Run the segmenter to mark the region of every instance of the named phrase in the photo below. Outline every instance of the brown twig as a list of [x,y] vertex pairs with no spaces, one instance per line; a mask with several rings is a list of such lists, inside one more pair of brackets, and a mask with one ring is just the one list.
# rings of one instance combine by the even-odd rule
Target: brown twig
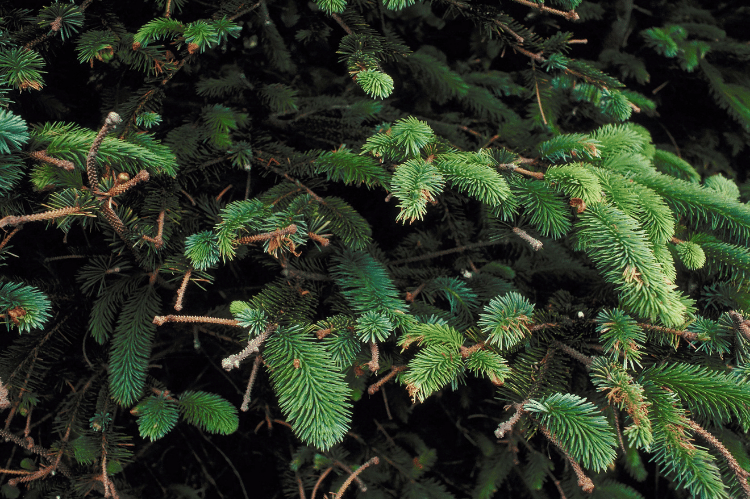
[[16,234],[23,228],[23,224],[19,224],[8,234],[3,238],[2,242],[0,242],[0,251],[4,250],[3,249],[8,243],[12,237]]
[[206,323],[226,325],[226,326],[241,327],[237,320],[203,316],[180,316],[171,314],[164,316],[154,316],[153,323],[160,326],[168,322],[193,323]]
[[259,352],[260,347],[268,336],[278,327],[277,324],[269,323],[264,331],[251,341],[248,342],[245,348],[236,354],[231,355],[222,360],[222,366],[225,370],[230,371],[235,368],[239,367],[241,361],[242,361],[254,353]]
[[237,244],[244,245],[268,240],[294,234],[297,232],[297,228],[296,224],[292,224],[287,227],[280,229],[267,233],[250,236],[243,237],[236,240]]
[[586,355],[571,347],[559,341],[556,340],[552,342],[553,346],[561,350],[574,359],[577,360],[585,365],[587,369],[590,368],[592,361],[593,363],[594,358]]
[[318,490],[322,482],[330,473],[333,469],[333,467],[328,467],[320,476],[316,482],[312,492],[311,499],[315,499]]
[[352,472],[346,467],[343,468],[351,473],[349,476],[339,489],[335,496],[334,495],[335,499],[342,499],[344,491],[348,488],[352,481],[356,479],[360,485],[360,491],[365,492],[368,488],[358,479],[358,475],[363,471],[370,466],[379,464],[379,458],[375,456],[359,467],[356,471]]
[[574,471],[578,479],[578,484],[584,492],[591,493],[594,489],[594,485],[590,478],[586,475],[580,465],[572,456],[569,452],[545,426],[539,424],[539,428],[546,438],[551,442],[564,454]]
[[699,337],[698,333],[688,331],[684,330],[680,330],[659,326],[643,323],[638,323],[639,326],[644,329],[661,332],[672,334],[676,336],[681,337],[687,341],[696,341]]
[[529,235],[526,231],[517,227],[513,227],[512,231],[520,237],[523,240],[529,244],[534,251],[538,251],[543,247],[543,243]]
[[261,355],[257,355],[255,359],[249,380],[244,394],[242,403],[240,409],[243,412],[248,412],[251,399],[251,394],[262,360]]
[[526,412],[523,406],[529,400],[526,400],[519,403],[516,403],[511,406],[516,409],[516,410],[512,417],[507,421],[501,423],[495,431],[494,435],[499,439],[503,438],[507,432],[511,431],[513,427],[520,419]]
[[75,169],[74,164],[70,161],[60,159],[52,157],[48,155],[46,150],[37,151],[29,152],[28,155],[38,160],[58,167],[63,169],[67,171],[72,171]]
[[157,219],[157,236],[154,238],[146,235],[142,235],[142,239],[146,241],[154,244],[155,249],[160,249],[163,245],[163,232],[165,217],[165,210],[162,210],[159,215]]
[[543,4],[539,3],[535,3],[528,0],[512,0],[518,3],[525,5],[529,7],[534,8],[547,13],[560,16],[565,18],[570,21],[578,20],[579,16],[574,10],[564,11],[548,7]]
[[114,186],[105,194],[110,197],[114,197],[122,194],[140,182],[144,182],[149,180],[150,174],[145,170],[140,170],[133,178],[123,183]]
[[350,29],[339,15],[335,13],[332,13],[331,16],[344,30],[348,35],[352,35],[353,31]]
[[107,116],[104,124],[95,138],[87,155],[86,164],[86,169],[89,182],[89,186],[93,192],[96,192],[98,187],[98,174],[96,164],[96,157],[99,149],[106,135],[113,130],[116,126],[122,122],[121,116],[114,112],[110,112]]
[[173,308],[177,311],[181,311],[183,307],[183,303],[184,295],[192,273],[193,268],[188,268],[183,278],[180,286],[177,292],[176,302]]
[[0,219],[0,228],[3,228],[7,226],[15,226],[29,222],[55,219],[70,215],[84,215],[88,216],[89,214],[76,205],[72,207],[67,207],[35,214],[31,215],[12,216],[12,215]]
[[750,486],[748,483],[748,477],[750,473],[741,467],[729,450],[712,434],[693,421],[688,419],[688,425],[718,452],[724,457],[729,467],[735,475],[744,493],[746,498],[750,498]]
[[372,373],[376,373],[379,369],[379,351],[378,346],[376,342],[371,342],[369,343],[371,354],[371,361],[366,364]]
[[392,379],[400,372],[409,368],[406,364],[401,366],[392,366],[391,371],[386,375],[368,388],[368,394],[372,395],[378,391],[383,385]]

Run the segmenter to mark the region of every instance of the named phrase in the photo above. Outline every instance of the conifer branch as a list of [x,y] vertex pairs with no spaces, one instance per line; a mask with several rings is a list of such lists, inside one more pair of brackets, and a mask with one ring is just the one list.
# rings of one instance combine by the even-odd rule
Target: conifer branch
[[[353,480],[357,479],[358,475],[363,471],[370,466],[379,464],[379,458],[375,456],[359,467],[356,471],[352,472],[346,468],[345,469],[351,473],[347,479],[342,485],[339,489],[335,496],[334,495],[335,499],[343,499],[343,494],[349,486]],[[365,492],[368,488],[362,484],[360,486],[361,491]]]
[[284,228],[267,233],[254,235],[252,236],[247,236],[237,239],[237,244],[244,245],[251,244],[256,242],[267,241],[272,239],[279,238],[297,233],[297,227],[294,223]]
[[377,343],[373,341],[369,342],[371,354],[371,361],[367,363],[369,370],[373,373],[377,373],[380,367],[379,364],[379,351]]
[[79,206],[72,206],[31,215],[13,216],[7,216],[1,219],[0,220],[0,228],[8,226],[15,226],[29,222],[55,219],[70,215],[89,215],[89,213],[84,211]]
[[46,150],[40,150],[38,151],[29,152],[28,155],[38,160],[61,168],[67,171],[73,171],[75,168],[74,164],[71,161],[63,160],[49,156]]
[[484,348],[485,346],[484,342],[480,342],[470,347],[460,346],[460,352],[462,359],[466,359],[476,352]]
[[19,224],[9,233],[5,235],[5,236],[0,244],[0,250],[1,252],[8,243],[12,237],[16,234],[23,228],[23,224]]
[[580,465],[572,456],[569,452],[545,426],[540,424],[539,427],[540,430],[550,442],[551,442],[562,452],[567,459],[575,473],[578,479],[578,484],[584,492],[589,493],[593,492],[594,488],[594,485],[590,478],[586,475]]
[[316,482],[311,495],[311,499],[315,499],[318,490],[324,479],[330,474],[333,469],[333,467],[329,467],[322,473],[321,474]]
[[159,215],[157,219],[157,237],[153,238],[144,234],[141,238],[146,241],[154,244],[155,249],[160,249],[163,245],[163,232],[165,217],[165,210],[161,210]]
[[251,400],[251,392],[258,374],[259,368],[262,362],[262,358],[260,354],[256,356],[248,383],[244,394],[242,403],[240,409],[243,412],[248,412]]
[[344,30],[348,35],[352,35],[353,31],[350,29],[339,15],[335,13],[332,13],[331,16]]
[[466,245],[444,250],[428,253],[424,255],[389,261],[388,265],[398,265],[436,258],[459,252],[462,252],[473,249],[487,246],[491,246],[501,244],[499,241],[481,241],[483,242],[471,243]]
[[372,395],[378,391],[386,383],[392,379],[400,372],[404,371],[408,369],[408,365],[402,365],[400,366],[392,366],[391,370],[389,373],[373,384],[368,388],[368,394]]
[[[741,314],[733,310],[728,312],[728,314],[731,319],[736,330],[740,332],[746,339],[750,340],[750,320],[746,320]],[[2,222],[0,219],[0,223]]]
[[204,316],[185,316],[171,315],[172,314],[164,316],[154,316],[153,323],[160,326],[168,322],[191,323],[202,323],[219,324],[227,326],[240,327],[239,321],[231,319],[227,319]]
[[238,18],[246,14],[251,12],[257,8],[261,5],[261,1],[260,1],[255,4],[245,9],[240,11],[233,15],[228,18],[228,20],[233,21]]
[[529,235],[526,231],[517,227],[513,227],[512,231],[520,237],[523,240],[529,244],[534,251],[538,251],[543,247],[543,243]]
[[96,163],[96,157],[99,149],[106,135],[113,130],[116,126],[122,122],[121,116],[114,112],[110,112],[107,116],[104,124],[95,138],[87,155],[86,162],[86,169],[88,177],[90,189],[95,193],[98,189],[98,175]]
[[682,338],[689,342],[694,341],[699,339],[699,333],[683,330],[679,330],[651,324],[643,323],[638,323],[639,326],[644,329],[671,334]]
[[183,278],[180,286],[177,292],[176,302],[173,308],[177,311],[181,311],[183,307],[183,303],[184,295],[192,273],[193,268],[188,268]]
[[724,457],[729,467],[735,475],[744,493],[746,498],[750,498],[750,486],[747,481],[750,473],[740,466],[736,459],[726,447],[712,434],[706,430],[693,420],[687,420],[689,427],[704,439],[712,447]]
[[579,19],[579,15],[573,10],[567,12],[545,6],[544,4],[539,3],[535,3],[528,0],[512,0],[523,5],[551,14],[561,16],[565,18],[570,21],[574,21]]
[[511,418],[503,423],[501,423],[495,431],[494,434],[496,438],[501,439],[510,431],[526,412],[523,406],[528,400],[528,399],[521,402],[513,404],[512,407],[516,409],[515,412]]
[[148,181],[151,175],[145,170],[140,170],[134,177],[124,183],[118,184],[112,187],[106,194],[107,196],[114,197],[122,194],[137,184],[141,182]]
[[586,366],[587,370],[590,369],[591,364],[595,357],[588,356],[569,346],[557,340],[552,342],[553,346],[561,350],[574,359],[577,360]]
[[222,360],[222,366],[225,370],[229,371],[240,366],[240,362],[247,358],[252,354],[258,352],[263,343],[266,339],[278,326],[277,324],[269,323],[263,332],[251,341],[248,342],[245,348],[236,354],[231,355]]

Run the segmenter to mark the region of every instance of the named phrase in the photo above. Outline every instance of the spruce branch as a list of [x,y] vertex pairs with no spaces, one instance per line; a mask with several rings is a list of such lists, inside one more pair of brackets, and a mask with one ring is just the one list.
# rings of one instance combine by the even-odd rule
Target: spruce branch
[[251,394],[262,360],[261,355],[257,355],[255,359],[249,380],[244,394],[242,403],[240,409],[243,412],[248,412],[251,399]]
[[[671,334],[682,338],[689,342],[694,341],[699,339],[699,333],[683,330],[679,330],[662,326],[655,325],[646,323],[637,323],[642,328],[648,330],[660,332]],[[750,333],[750,330],[747,331]]]
[[543,247],[543,243],[529,235],[526,231],[517,227],[513,227],[512,230],[520,238],[529,244],[534,251],[538,251]]
[[589,370],[595,357],[588,356],[569,346],[557,340],[552,342],[553,346],[561,350],[574,359],[582,363]]
[[231,355],[222,360],[221,364],[226,371],[230,371],[235,368],[239,367],[241,362],[252,354],[258,352],[263,343],[266,339],[278,326],[277,324],[269,323],[263,332],[251,341],[248,342],[245,348],[236,354]]
[[373,341],[369,342],[371,354],[371,361],[367,363],[369,370],[373,373],[377,373],[380,367],[379,364],[379,351],[377,343]]
[[107,117],[104,124],[95,138],[87,155],[86,162],[86,169],[91,190],[95,192],[98,190],[98,174],[96,164],[96,157],[99,149],[106,135],[114,129],[122,120],[120,116],[114,112],[110,112]]
[[84,215],[89,216],[89,213],[85,211],[80,207],[76,206],[72,206],[31,215],[13,216],[7,216],[1,219],[0,220],[0,228],[3,228],[7,226],[15,226],[29,222],[45,220],[50,220],[71,215]]
[[578,479],[578,484],[584,492],[589,493],[593,492],[594,488],[594,485],[590,478],[586,475],[580,465],[572,456],[569,452],[549,430],[545,426],[540,424],[539,429],[551,443],[552,443],[562,452],[569,462],[575,473]]
[[687,420],[689,427],[699,435],[718,452],[724,457],[729,467],[735,475],[744,493],[746,498],[750,498],[750,486],[747,481],[750,473],[740,466],[736,459],[722,443],[712,434],[706,430],[693,420]]
[[29,156],[35,159],[61,168],[67,171],[73,171],[75,168],[74,164],[71,161],[63,160],[49,156],[46,150],[42,150],[38,151],[28,152]]
[[330,474],[333,469],[333,467],[327,467],[321,474],[316,482],[311,495],[311,499],[315,499],[318,490],[324,479]]
[[110,197],[114,197],[122,194],[137,184],[149,180],[150,174],[145,170],[140,170],[134,177],[122,183],[119,183],[111,188],[106,194],[106,195]]
[[[736,330],[740,332],[746,339],[750,340],[750,320],[746,320],[741,314],[733,310],[727,313],[731,319]],[[2,223],[1,219],[0,223]]]
[[[351,473],[347,479],[342,485],[339,489],[335,496],[334,495],[335,499],[343,499],[343,494],[349,486],[351,482],[358,478],[358,475],[363,471],[370,466],[379,464],[379,458],[375,456],[359,467],[356,471],[352,472],[346,468]],[[363,492],[367,491],[367,487],[361,484],[359,489]]]
[[521,402],[513,404],[512,407],[515,408],[515,412],[511,418],[503,423],[501,423],[495,431],[494,434],[498,439],[502,439],[508,432],[512,430],[515,425],[527,411],[524,409],[524,405],[528,400],[528,399]]
[[7,245],[11,238],[15,235],[23,228],[23,224],[19,224],[9,233],[3,238],[2,242],[0,242],[0,251],[2,251],[6,245]]
[[218,318],[205,316],[180,316],[171,314],[164,316],[154,316],[153,323],[160,326],[168,322],[191,323],[206,323],[226,325],[227,326],[240,327],[238,320]]
[[173,308],[177,311],[181,311],[183,307],[183,303],[184,295],[192,273],[192,267],[186,271],[179,288],[177,292],[176,302]]
[[165,210],[161,210],[159,215],[157,219],[157,237],[153,238],[144,234],[141,238],[146,241],[154,244],[155,249],[160,249],[163,245],[163,232],[165,217]]
[[251,244],[257,242],[268,241],[274,239],[280,239],[286,236],[291,235],[296,233],[298,228],[296,224],[292,224],[282,229],[280,229],[267,233],[243,237],[236,240],[237,244],[242,245]]
[[383,385],[392,379],[400,372],[404,371],[408,369],[408,365],[403,365],[399,366],[392,366],[391,371],[386,375],[382,378],[373,384],[368,388],[368,394],[371,395],[375,394]]
[[459,252],[463,252],[469,250],[482,247],[502,244],[497,241],[481,241],[483,242],[471,243],[466,245],[444,250],[428,253],[424,255],[389,261],[388,265],[400,265],[417,261],[421,261],[440,257]]
[[544,4],[539,3],[535,3],[528,0],[512,0],[523,5],[551,14],[563,17],[570,21],[574,21],[580,19],[578,14],[573,10],[567,12],[545,6]]

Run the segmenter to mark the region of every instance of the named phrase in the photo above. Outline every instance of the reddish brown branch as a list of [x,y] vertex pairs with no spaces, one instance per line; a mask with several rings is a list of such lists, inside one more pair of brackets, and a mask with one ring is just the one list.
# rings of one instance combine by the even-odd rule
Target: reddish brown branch
[[37,151],[29,152],[28,155],[38,160],[58,167],[63,169],[67,171],[72,171],[75,169],[74,164],[70,161],[60,159],[52,157],[48,155],[46,150]]
[[70,215],[82,214],[86,215],[87,213],[77,206],[67,207],[31,215],[13,216],[7,216],[1,219],[0,220],[0,228],[8,226],[15,226],[29,222],[55,219]]
[[386,375],[368,388],[368,394],[372,395],[378,391],[383,385],[392,379],[400,372],[409,368],[406,364],[401,366],[392,366],[391,371]]
[[168,322],[193,323],[206,323],[226,325],[227,326],[240,327],[238,321],[231,319],[227,319],[204,316],[185,316],[171,315],[172,314],[164,316],[154,316],[153,323],[160,326]]
[[182,280],[182,282],[177,292],[177,296],[176,301],[174,308],[177,311],[181,311],[183,307],[183,303],[184,295],[192,273],[193,268],[189,268],[186,272]]
[[144,234],[142,237],[143,240],[153,243],[156,249],[160,249],[163,245],[163,232],[165,217],[165,210],[162,210],[159,215],[157,221],[157,237],[153,238]]
[[351,473],[347,479],[342,485],[339,489],[335,496],[336,499],[342,499],[343,495],[345,491],[349,486],[353,480],[357,479],[360,486],[360,491],[365,492],[368,488],[358,479],[358,475],[363,471],[370,466],[379,464],[379,458],[375,456],[359,467],[356,471],[352,472],[346,467],[343,468]]
[[748,483],[748,477],[750,474],[743,468],[739,464],[734,457],[724,445],[712,434],[693,421],[688,419],[688,425],[709,444],[724,457],[729,467],[735,475],[744,493],[746,498],[750,498],[750,486]]

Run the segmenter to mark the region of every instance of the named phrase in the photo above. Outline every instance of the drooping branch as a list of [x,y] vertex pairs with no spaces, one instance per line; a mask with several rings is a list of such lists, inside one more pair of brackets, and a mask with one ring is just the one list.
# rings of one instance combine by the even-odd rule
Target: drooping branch
[[692,420],[688,420],[688,424],[693,431],[700,436],[725,458],[729,467],[735,475],[744,493],[746,498],[750,498],[750,486],[748,483],[748,478],[750,475],[745,469],[741,467],[735,458],[727,448],[712,434],[703,428],[698,424]]
[[546,438],[556,446],[565,456],[573,469],[578,479],[578,484],[584,492],[591,493],[594,489],[594,485],[590,478],[585,473],[580,465],[572,456],[569,452],[555,436],[549,432],[549,431],[545,426],[540,424],[539,427],[540,431],[544,434]]
[[[342,485],[339,489],[335,496],[334,495],[335,499],[342,499],[344,493],[354,479],[363,471],[370,466],[379,464],[379,459],[376,455],[361,466],[355,471],[351,473],[347,479]],[[367,489],[364,485],[360,485],[361,492],[365,492]]]

